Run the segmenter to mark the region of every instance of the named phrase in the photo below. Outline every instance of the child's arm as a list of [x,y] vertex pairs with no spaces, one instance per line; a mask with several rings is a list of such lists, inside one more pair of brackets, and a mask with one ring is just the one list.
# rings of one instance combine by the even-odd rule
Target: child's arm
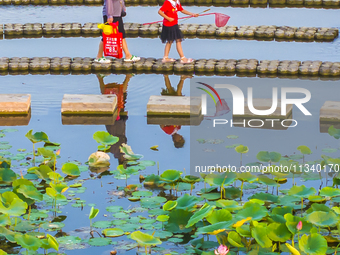
[[188,11],[183,9],[184,10],[181,10],[182,13],[188,15],[192,16],[197,17],[200,15],[196,13],[192,13]]
[[174,18],[169,17],[166,15],[165,14],[163,11],[159,10],[158,13],[161,17],[162,15],[162,17],[170,22],[174,21]]

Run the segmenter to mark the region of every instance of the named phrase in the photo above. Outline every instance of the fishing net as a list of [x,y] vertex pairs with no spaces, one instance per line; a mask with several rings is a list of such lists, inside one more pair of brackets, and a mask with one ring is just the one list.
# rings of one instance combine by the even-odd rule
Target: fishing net
[[230,18],[230,16],[220,13],[215,13],[215,24],[217,27],[221,27],[225,26]]

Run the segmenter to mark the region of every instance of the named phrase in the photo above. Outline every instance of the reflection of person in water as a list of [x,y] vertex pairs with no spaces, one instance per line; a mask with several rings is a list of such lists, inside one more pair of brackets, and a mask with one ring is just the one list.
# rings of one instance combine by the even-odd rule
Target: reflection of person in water
[[126,129],[126,120],[128,119],[127,112],[124,111],[125,104],[127,93],[127,87],[130,80],[133,74],[127,74],[122,84],[116,83],[112,83],[104,84],[104,75],[97,75],[98,80],[100,85],[100,89],[102,94],[115,94],[117,97],[117,117],[115,123],[112,125],[106,125],[106,129],[110,134],[119,138],[119,141],[115,144],[111,146],[110,150],[114,157],[118,159],[119,164],[124,164],[124,159],[123,155],[120,151],[120,147],[123,143],[127,144],[127,138],[125,133]]
[[[184,75],[182,75],[176,89],[171,86],[170,80],[168,75],[164,75],[164,82],[165,80],[166,89],[162,89],[161,95],[170,96],[183,96],[182,93],[183,86],[185,79],[190,78],[192,78],[192,76]],[[179,125],[160,125],[161,129],[167,134],[172,136],[172,139],[176,148],[181,148],[184,146],[185,140],[182,135],[178,134],[178,132],[181,128],[181,126]]]

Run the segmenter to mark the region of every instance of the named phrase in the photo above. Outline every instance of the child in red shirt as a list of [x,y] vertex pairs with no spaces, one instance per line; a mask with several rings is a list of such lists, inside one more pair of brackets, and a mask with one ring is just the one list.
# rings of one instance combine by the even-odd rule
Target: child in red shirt
[[166,0],[163,5],[158,12],[164,19],[163,24],[161,35],[160,37],[163,43],[166,43],[165,47],[164,56],[162,61],[163,63],[168,62],[174,62],[174,59],[168,57],[170,51],[171,45],[176,40],[176,46],[178,53],[180,56],[180,62],[184,64],[193,62],[193,59],[184,57],[182,48],[181,43],[183,39],[183,35],[179,29],[178,22],[178,17],[177,12],[179,11],[184,14],[193,16],[198,18],[198,14],[194,14],[188,11],[184,10],[181,5],[179,0]]

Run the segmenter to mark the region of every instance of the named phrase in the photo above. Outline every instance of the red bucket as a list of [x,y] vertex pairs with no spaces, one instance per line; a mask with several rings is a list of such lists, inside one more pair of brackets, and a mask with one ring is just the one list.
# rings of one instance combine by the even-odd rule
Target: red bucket
[[113,33],[109,35],[107,35],[104,33],[102,33],[103,39],[103,45],[104,55],[107,56],[114,57],[119,59],[123,57],[122,47],[122,43],[123,35],[118,30],[118,22],[114,22],[116,23],[110,23],[110,24],[113,28]]

